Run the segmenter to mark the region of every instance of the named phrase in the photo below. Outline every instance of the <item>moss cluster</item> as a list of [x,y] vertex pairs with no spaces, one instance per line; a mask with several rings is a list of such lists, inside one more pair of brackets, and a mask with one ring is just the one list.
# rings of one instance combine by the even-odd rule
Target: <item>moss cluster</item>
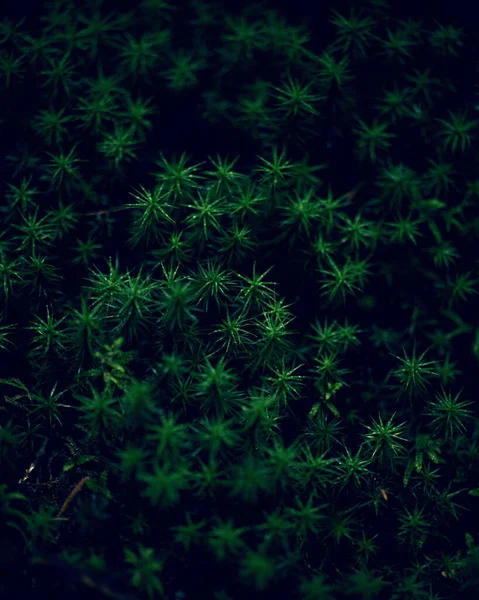
[[25,17],[17,5],[0,22],[0,147],[2,175],[0,206],[0,591],[6,598],[35,593],[50,598],[156,598],[233,600],[243,598],[454,600],[479,592],[479,533],[473,517],[478,507],[479,427],[474,374],[478,368],[479,207],[476,37],[460,20],[415,17],[383,0],[330,4],[321,16],[306,16],[265,0],[241,8],[214,0],[142,0],[125,7],[106,0],[61,0],[40,3]]

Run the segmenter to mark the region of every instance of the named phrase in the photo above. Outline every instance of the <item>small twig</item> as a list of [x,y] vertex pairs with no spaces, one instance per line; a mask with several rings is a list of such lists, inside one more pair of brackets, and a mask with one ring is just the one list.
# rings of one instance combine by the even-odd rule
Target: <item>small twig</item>
[[60,510],[57,515],[57,518],[61,516],[66,510],[70,503],[76,495],[82,488],[85,483],[90,479],[90,476],[85,476],[78,482],[69,495],[63,504]]

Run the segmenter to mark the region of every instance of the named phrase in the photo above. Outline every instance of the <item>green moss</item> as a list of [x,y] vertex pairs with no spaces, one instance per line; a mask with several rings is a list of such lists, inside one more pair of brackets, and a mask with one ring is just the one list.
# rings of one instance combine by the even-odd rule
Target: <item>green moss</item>
[[63,0],[39,5],[24,18],[13,13],[0,19],[0,161],[3,167],[0,200],[0,544],[12,550],[0,556],[0,589],[6,596],[39,594],[53,597],[168,598],[269,598],[468,598],[478,591],[475,515],[477,496],[479,421],[475,399],[479,339],[475,303],[478,281],[477,76],[474,33],[468,23],[431,14],[421,20],[383,0],[368,0],[358,8],[335,3],[306,18],[301,2],[282,9],[267,1],[242,8],[206,0],[177,3],[143,0],[127,11],[109,0]]

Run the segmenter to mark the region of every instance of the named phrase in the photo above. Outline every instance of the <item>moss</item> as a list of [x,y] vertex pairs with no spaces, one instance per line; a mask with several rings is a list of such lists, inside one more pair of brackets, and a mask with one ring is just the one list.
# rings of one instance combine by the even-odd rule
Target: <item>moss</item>
[[175,3],[147,0],[124,7],[110,1],[63,0],[41,4],[24,18],[19,5],[0,21],[0,152],[2,164],[0,246],[0,539],[12,552],[0,555],[0,590],[7,596],[36,592],[50,597],[181,598],[199,594],[218,599],[250,597],[329,598],[462,598],[477,592],[477,533],[470,518],[476,508],[479,428],[474,377],[479,356],[475,299],[478,285],[477,76],[474,35],[466,19],[433,14],[421,19],[383,0],[368,0],[358,9],[337,4],[308,17],[300,2],[283,9],[268,2],[235,8],[204,0]]

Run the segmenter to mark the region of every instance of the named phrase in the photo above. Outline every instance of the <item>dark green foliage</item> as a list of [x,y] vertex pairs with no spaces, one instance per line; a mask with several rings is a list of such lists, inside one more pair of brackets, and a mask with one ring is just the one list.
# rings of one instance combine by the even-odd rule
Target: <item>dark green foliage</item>
[[0,206],[0,593],[6,597],[185,599],[289,598],[300,600],[470,599],[479,592],[476,512],[478,508],[479,430],[475,378],[479,357],[479,331],[475,305],[479,288],[479,181],[477,177],[477,38],[472,19],[449,18],[435,5],[416,18],[406,5],[380,0],[329,3],[312,11],[302,1],[285,6],[266,0],[243,7],[209,0],[141,0],[128,8],[108,0],[62,0],[37,4],[24,18],[20,3],[6,3],[0,22],[0,163],[2,168]]

